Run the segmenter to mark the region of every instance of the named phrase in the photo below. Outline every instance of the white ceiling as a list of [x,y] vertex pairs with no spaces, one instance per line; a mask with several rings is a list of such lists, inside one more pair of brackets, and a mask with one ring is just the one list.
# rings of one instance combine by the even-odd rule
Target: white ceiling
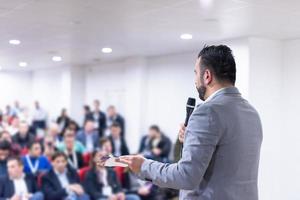
[[[72,65],[93,65],[99,62],[113,60],[131,56],[148,56],[181,52],[198,49],[206,42],[248,36],[259,36],[280,39],[296,38],[300,36],[300,0],[294,0],[169,0],[0,0],[0,65],[4,70],[17,69],[19,60],[28,62],[27,70],[49,67]],[[193,34],[193,40],[184,41],[179,38],[180,34],[187,32]],[[101,48],[107,46],[113,48],[113,54],[101,54]],[[63,57],[63,62],[55,63],[50,60],[53,55],[59,55]],[[18,46],[9,45],[8,41],[15,38],[20,39],[22,43]]]

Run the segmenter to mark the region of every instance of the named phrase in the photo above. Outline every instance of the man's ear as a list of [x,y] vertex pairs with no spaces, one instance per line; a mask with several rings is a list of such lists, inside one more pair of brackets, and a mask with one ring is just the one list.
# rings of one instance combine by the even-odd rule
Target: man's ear
[[212,74],[210,70],[209,69],[205,69],[205,71],[203,77],[205,85],[209,85],[212,81]]

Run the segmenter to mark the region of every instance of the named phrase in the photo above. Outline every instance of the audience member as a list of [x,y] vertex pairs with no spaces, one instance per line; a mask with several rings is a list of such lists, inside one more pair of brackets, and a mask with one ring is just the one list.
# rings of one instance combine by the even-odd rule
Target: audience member
[[44,130],[46,129],[47,115],[46,111],[42,108],[41,107],[38,101],[35,101],[34,106],[35,107],[34,110],[32,119],[33,121],[33,126],[36,131],[39,129]]
[[141,142],[140,149],[140,153],[142,153],[145,157],[149,158],[163,162],[168,162],[169,154],[170,153],[172,144],[170,139],[162,133],[157,125],[152,125],[149,129],[149,131],[148,136],[144,137]]
[[119,124],[115,122],[111,125],[110,130],[111,136],[110,134],[109,138],[112,144],[112,151],[114,156],[128,155],[129,153],[129,151],[125,140],[122,136],[121,138],[121,128]]
[[76,140],[76,134],[74,129],[71,129],[69,128],[65,130],[63,138],[63,142],[57,147],[59,151],[65,152],[66,150],[66,146],[69,145],[73,144],[74,148],[75,151],[81,153],[85,153],[86,149],[84,145],[79,141]]
[[94,100],[94,110],[92,114],[94,122],[95,122],[95,129],[98,131],[99,135],[100,138],[104,136],[105,131],[106,127],[106,118],[105,113],[100,110],[100,101],[98,100]]
[[125,121],[123,117],[118,113],[117,112],[115,106],[112,105],[108,107],[107,112],[107,127],[110,127],[113,123],[117,122],[116,123],[120,124],[121,130],[121,136],[124,137],[125,135]]
[[10,149],[11,147],[9,142],[4,140],[5,141],[0,141],[0,176],[4,176],[7,175],[7,160],[10,155]]
[[94,122],[91,120],[87,120],[84,125],[84,126],[83,130],[79,131],[77,135],[77,140],[81,142],[86,148],[87,153],[88,152],[92,152],[98,148],[99,146],[99,137],[98,133],[94,131]]
[[56,122],[59,126],[59,132],[61,133],[68,127],[71,120],[67,113],[67,111],[64,107],[61,112],[61,115],[57,118]]
[[42,200],[45,198],[44,197],[43,193],[38,190],[38,186],[37,185],[36,180],[33,175],[23,173],[23,164],[20,158],[16,157],[12,157],[8,159],[7,164],[8,175],[0,178],[0,199],[20,200],[24,199],[33,200]]
[[98,152],[94,152],[92,157],[91,164],[91,168],[87,173],[84,180],[84,185],[87,192],[92,200],[137,200],[140,198],[136,195],[132,194],[125,195],[118,180],[115,172],[112,168],[100,167],[96,167],[96,163],[97,159],[101,159],[102,156],[106,155],[106,152],[102,151]]
[[45,172],[51,169],[51,165],[49,162],[47,157],[43,155],[42,154],[42,147],[40,143],[41,142],[36,141],[32,143],[31,143],[29,147],[29,153],[22,157],[22,159],[24,166],[24,172],[27,174],[37,175],[41,173]]
[[50,135],[54,138],[55,142],[55,145],[56,147],[60,145],[63,140],[63,137],[61,131],[60,133],[59,125],[56,123],[51,123],[48,130],[48,135]]
[[56,149],[55,144],[54,138],[50,135],[46,135],[43,141],[44,155],[45,156],[49,159],[47,160],[51,160],[52,155],[57,151],[57,147]]
[[11,125],[6,128],[8,129],[6,129],[12,136],[16,134],[19,130],[19,118],[17,116],[13,116],[11,120]]
[[26,121],[21,121],[19,126],[19,130],[18,133],[15,134],[12,139],[13,139],[13,142],[19,144],[24,150],[24,148],[28,148],[31,143],[35,141],[35,136],[31,133],[29,131],[29,126]]
[[[75,132],[72,130],[67,129],[64,135],[64,143],[65,147],[62,151],[62,148],[61,151],[65,153],[67,155],[68,167],[72,168],[72,169],[76,170],[83,167],[84,165],[82,154],[84,152],[80,150],[81,143],[76,141],[75,142]],[[77,142],[77,146],[76,143],[76,142]]]
[[6,132],[5,130],[0,133],[0,141],[6,141],[10,143],[10,155],[15,156],[19,156],[21,151],[21,148],[19,144],[15,143],[13,143],[11,134],[7,131]]
[[89,196],[85,192],[83,188],[80,184],[80,181],[77,173],[75,170],[67,168],[67,156],[62,152],[56,152],[52,157],[52,164],[53,168],[45,175],[42,178],[42,189],[44,193],[47,200],[64,200],[68,199],[73,200],[89,200]]

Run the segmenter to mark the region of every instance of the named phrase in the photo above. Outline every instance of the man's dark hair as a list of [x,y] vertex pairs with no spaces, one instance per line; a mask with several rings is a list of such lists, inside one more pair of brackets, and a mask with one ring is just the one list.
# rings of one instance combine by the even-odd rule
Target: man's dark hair
[[113,122],[110,127],[112,128],[113,127],[117,127],[121,128],[121,127],[120,123],[116,122]]
[[153,130],[160,133],[160,129],[159,126],[155,125],[151,125],[149,129],[152,130]]
[[5,140],[1,141],[0,142],[0,150],[6,150],[10,151],[11,150],[11,146],[9,142]]
[[11,161],[17,161],[18,164],[23,166],[23,164],[22,159],[18,156],[12,156],[7,159],[7,163]]
[[224,45],[219,45],[217,46],[214,45],[210,46],[206,46],[202,49],[198,55],[199,59],[201,56],[200,65],[203,73],[205,69],[210,69],[219,81],[224,82],[228,82],[234,85],[236,80],[236,66],[232,51],[228,46]]
[[34,145],[37,144],[39,144],[42,148],[42,144],[38,141],[34,141],[30,143],[29,146],[30,151]]
[[51,160],[53,161],[58,158],[61,157],[63,157],[66,161],[68,159],[67,155],[63,152],[58,151],[56,152],[52,155]]

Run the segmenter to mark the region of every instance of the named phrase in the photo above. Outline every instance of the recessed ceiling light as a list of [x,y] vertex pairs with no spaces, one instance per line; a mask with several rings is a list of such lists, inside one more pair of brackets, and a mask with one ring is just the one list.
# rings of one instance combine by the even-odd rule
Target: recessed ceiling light
[[25,62],[19,62],[19,66],[22,67],[26,67],[27,65],[27,63]]
[[105,53],[111,53],[112,51],[112,49],[108,47],[104,47],[106,48],[102,48],[102,52]]
[[56,62],[62,61],[62,57],[58,56],[53,56],[52,59],[55,63]]
[[9,43],[13,45],[18,45],[22,42],[21,41],[16,39],[11,39],[13,40],[9,40]]
[[193,36],[192,35],[188,33],[185,33],[181,35],[180,38],[184,40],[189,40],[193,38]]

